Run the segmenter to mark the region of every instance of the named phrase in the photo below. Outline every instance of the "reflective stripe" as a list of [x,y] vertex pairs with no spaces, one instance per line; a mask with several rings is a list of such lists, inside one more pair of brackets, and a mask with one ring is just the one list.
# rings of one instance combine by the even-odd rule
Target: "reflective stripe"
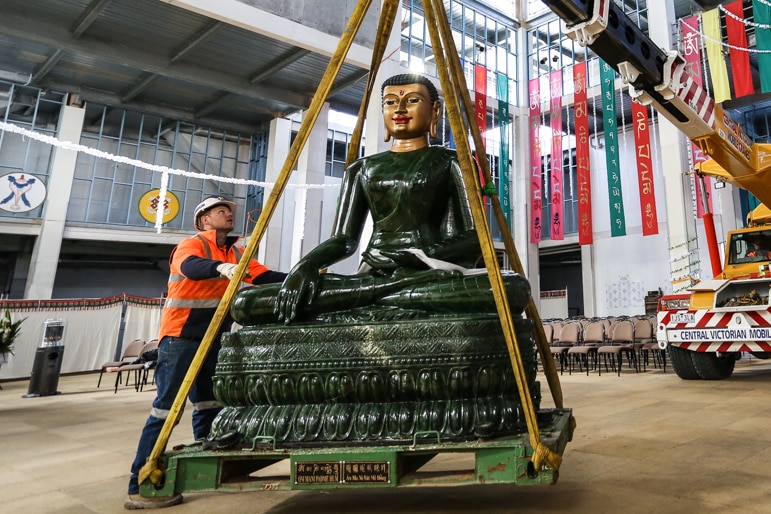
[[[168,410],[160,409],[153,407],[151,410],[150,415],[158,419],[166,419],[171,411]],[[176,426],[181,418],[185,406],[183,405],[180,411],[180,414],[175,425]]]
[[198,308],[217,308],[220,302],[220,299],[192,300],[167,298],[165,305],[167,307],[191,309]]
[[236,261],[237,263],[240,262],[242,255],[242,253],[238,247],[234,244],[232,247],[235,253],[236,257]]
[[224,405],[215,400],[211,401],[206,401],[195,403],[193,403],[195,410],[199,411],[211,409],[220,408]]
[[170,283],[181,282],[187,278],[184,275],[180,274],[175,274],[173,273],[169,275],[168,283],[169,282]]
[[210,260],[212,259],[212,255],[211,250],[209,244],[206,239],[199,234],[198,234],[194,237],[197,237],[203,244],[205,251],[205,257]]
[[158,419],[166,419],[168,416],[170,412],[171,411],[167,410],[160,409],[153,407],[151,410],[150,415]]

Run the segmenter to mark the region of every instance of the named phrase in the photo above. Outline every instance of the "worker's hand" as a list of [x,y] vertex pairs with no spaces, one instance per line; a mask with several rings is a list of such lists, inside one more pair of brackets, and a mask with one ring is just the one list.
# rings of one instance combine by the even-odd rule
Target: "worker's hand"
[[[215,268],[220,274],[223,278],[232,279],[235,274],[235,271],[237,267],[237,264],[227,263],[222,263]],[[251,277],[249,272],[247,269],[245,276],[245,278]]]

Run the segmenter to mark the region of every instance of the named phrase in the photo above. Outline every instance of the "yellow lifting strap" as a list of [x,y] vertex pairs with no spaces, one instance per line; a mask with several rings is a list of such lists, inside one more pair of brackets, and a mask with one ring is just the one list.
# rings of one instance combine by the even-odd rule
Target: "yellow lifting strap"
[[[450,31],[448,19],[441,0],[424,0],[424,11],[447,108],[448,116],[456,144],[465,187],[469,194],[469,200],[497,309],[524,411],[531,445],[534,452],[531,460],[537,472],[546,464],[558,471],[562,458],[541,443],[535,409],[530,394],[518,345],[513,321],[488,223],[484,212],[481,191],[482,187],[474,168],[469,144],[460,114],[459,95],[470,105],[470,96],[460,73],[450,74],[449,70],[459,68],[457,54]],[[483,148],[478,126],[474,123],[468,123],[479,149]],[[486,152],[478,151],[479,162],[486,161]],[[467,119],[474,120],[472,113]],[[500,203],[494,205],[500,210]],[[505,221],[501,226],[506,227]]]

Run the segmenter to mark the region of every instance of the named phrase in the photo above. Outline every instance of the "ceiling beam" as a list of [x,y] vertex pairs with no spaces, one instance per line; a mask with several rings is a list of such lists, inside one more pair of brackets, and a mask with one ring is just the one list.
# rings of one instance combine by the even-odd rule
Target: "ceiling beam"
[[0,17],[0,32],[10,37],[23,41],[32,41],[63,50],[69,53],[79,54],[113,63],[118,63],[150,73],[256,99],[268,102],[274,106],[276,111],[287,110],[294,108],[306,108],[309,104],[309,95],[293,92],[283,88],[249,84],[249,79],[187,63],[178,63],[170,65],[167,57],[123,45],[105,43],[97,40],[74,39],[67,30],[37,20],[11,15]]
[[71,32],[72,38],[78,39],[99,16],[110,2],[112,0],[94,0],[86,9],[81,17],[72,29]]
[[172,64],[177,62],[188,53],[193,50],[211,37],[225,25],[221,22],[216,21],[211,24],[193,37],[180,48],[170,60]]
[[285,68],[311,52],[308,50],[300,48],[296,48],[287,52],[280,56],[261,70],[250,76],[249,81],[252,85],[260,82],[269,76]]
[[40,81],[61,59],[63,57],[63,53],[61,49],[56,49],[52,55],[48,57],[41,67],[35,71],[30,80],[31,83],[36,83]]
[[[267,116],[255,116],[254,124],[234,122],[230,119],[214,118],[198,118],[191,110],[178,108],[146,102],[133,102],[122,105],[126,108],[135,111],[194,124],[204,125],[239,133],[249,135],[259,132],[262,128],[273,117]],[[84,101],[106,105],[120,105],[120,96],[118,95],[81,87],[76,91]],[[56,90],[62,90],[66,88],[61,84],[45,80],[41,86]]]

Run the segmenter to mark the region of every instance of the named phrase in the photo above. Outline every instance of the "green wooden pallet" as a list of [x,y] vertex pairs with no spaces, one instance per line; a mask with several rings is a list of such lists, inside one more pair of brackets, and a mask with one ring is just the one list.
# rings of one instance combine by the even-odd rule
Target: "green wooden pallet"
[[[164,453],[160,466],[165,474],[165,481],[159,488],[147,482],[141,486],[142,496],[163,496],[185,492],[325,489],[348,488],[422,486],[442,486],[478,484],[512,483],[518,485],[540,485],[556,483],[559,470],[545,469],[535,472],[530,459],[532,451],[527,433],[517,435],[462,442],[442,442],[437,433],[417,434],[412,444],[387,446],[347,446],[316,448],[274,448],[271,440],[265,440],[267,448],[206,451],[196,444]],[[553,451],[561,455],[572,436],[574,423],[571,409],[550,409],[537,412],[542,441]],[[458,462],[473,461],[467,468],[456,469],[452,466],[432,466],[427,464],[436,456],[449,453],[462,455]],[[281,462],[285,465],[273,466]]]

